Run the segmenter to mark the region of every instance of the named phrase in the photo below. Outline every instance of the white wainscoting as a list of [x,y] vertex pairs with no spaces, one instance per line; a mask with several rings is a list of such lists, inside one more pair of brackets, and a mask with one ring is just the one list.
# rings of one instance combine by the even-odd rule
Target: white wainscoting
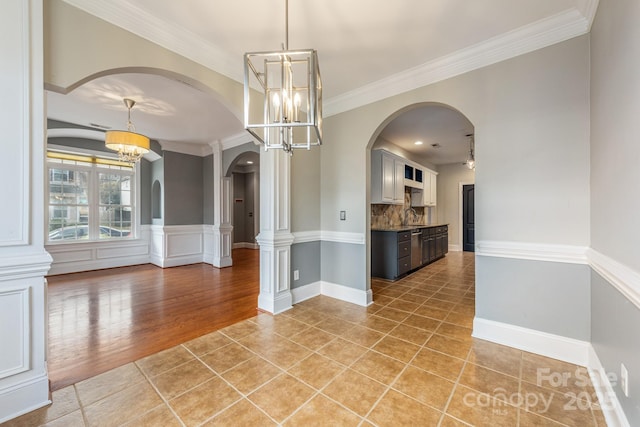
[[12,288],[13,287],[0,288],[0,324],[5,325],[9,325],[12,327],[0,329],[0,341],[3,349],[0,353],[0,379],[6,378],[29,370],[29,363],[31,352],[30,339],[29,341],[31,326],[30,288],[23,286]]
[[195,263],[204,262],[205,254],[205,226],[201,225],[187,225],[167,226],[151,225],[151,247],[150,262],[160,267],[171,267]]
[[141,238],[129,240],[75,243],[66,243],[47,245],[46,249],[53,258],[53,263],[49,273],[51,275],[118,267],[132,265],[149,263],[149,239],[147,233],[141,233]]

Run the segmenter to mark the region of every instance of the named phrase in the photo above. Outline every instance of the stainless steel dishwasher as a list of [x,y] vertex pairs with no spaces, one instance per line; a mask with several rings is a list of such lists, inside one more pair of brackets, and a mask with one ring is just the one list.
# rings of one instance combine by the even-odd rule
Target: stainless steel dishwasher
[[414,269],[420,267],[422,263],[422,233],[421,229],[414,229],[411,233],[411,269]]

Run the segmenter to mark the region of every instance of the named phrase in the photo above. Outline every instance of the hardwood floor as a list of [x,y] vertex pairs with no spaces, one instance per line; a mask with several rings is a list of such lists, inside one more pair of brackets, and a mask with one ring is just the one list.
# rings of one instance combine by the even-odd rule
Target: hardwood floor
[[259,289],[259,250],[237,249],[233,252],[234,267],[218,269],[208,264],[199,264],[163,269],[150,264],[48,277],[49,339],[48,367],[52,391],[85,379],[256,315]]

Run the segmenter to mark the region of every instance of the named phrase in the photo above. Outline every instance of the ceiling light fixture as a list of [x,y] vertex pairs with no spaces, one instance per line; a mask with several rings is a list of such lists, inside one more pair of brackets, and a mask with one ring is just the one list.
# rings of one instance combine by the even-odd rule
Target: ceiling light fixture
[[418,145],[423,145],[423,142],[421,141],[417,141],[413,144]]
[[115,130],[110,130],[105,133],[105,147],[118,152],[118,156],[121,161],[133,164],[140,160],[143,155],[149,152],[150,144],[149,138],[141,134],[135,132],[135,128],[131,120],[131,110],[135,104],[135,101],[127,98],[123,100],[128,110],[127,131]]
[[464,165],[466,165],[469,169],[474,170],[475,170],[475,166],[474,147],[474,135],[472,134],[467,134],[466,137],[469,137],[469,156]]
[[[288,42],[288,0],[285,0],[285,42],[280,51],[244,53],[244,126],[254,137],[264,144],[266,150],[273,148],[281,149],[291,154],[293,149],[306,148],[322,144],[322,86],[316,49],[309,49],[289,51]],[[260,112],[250,110],[252,102],[263,106]]]

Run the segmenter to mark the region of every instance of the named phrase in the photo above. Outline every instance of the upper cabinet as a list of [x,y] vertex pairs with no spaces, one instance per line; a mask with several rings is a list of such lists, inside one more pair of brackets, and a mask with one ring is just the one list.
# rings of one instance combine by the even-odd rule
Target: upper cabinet
[[371,153],[371,203],[378,204],[404,204],[404,189],[405,163],[399,158],[383,150],[373,150]]
[[412,188],[411,201],[411,206],[415,207],[430,206],[436,206],[437,196],[437,173],[427,169],[423,169],[423,188]]
[[413,164],[405,163],[404,168],[404,185],[408,187],[415,188],[423,189],[423,172],[422,168]]

